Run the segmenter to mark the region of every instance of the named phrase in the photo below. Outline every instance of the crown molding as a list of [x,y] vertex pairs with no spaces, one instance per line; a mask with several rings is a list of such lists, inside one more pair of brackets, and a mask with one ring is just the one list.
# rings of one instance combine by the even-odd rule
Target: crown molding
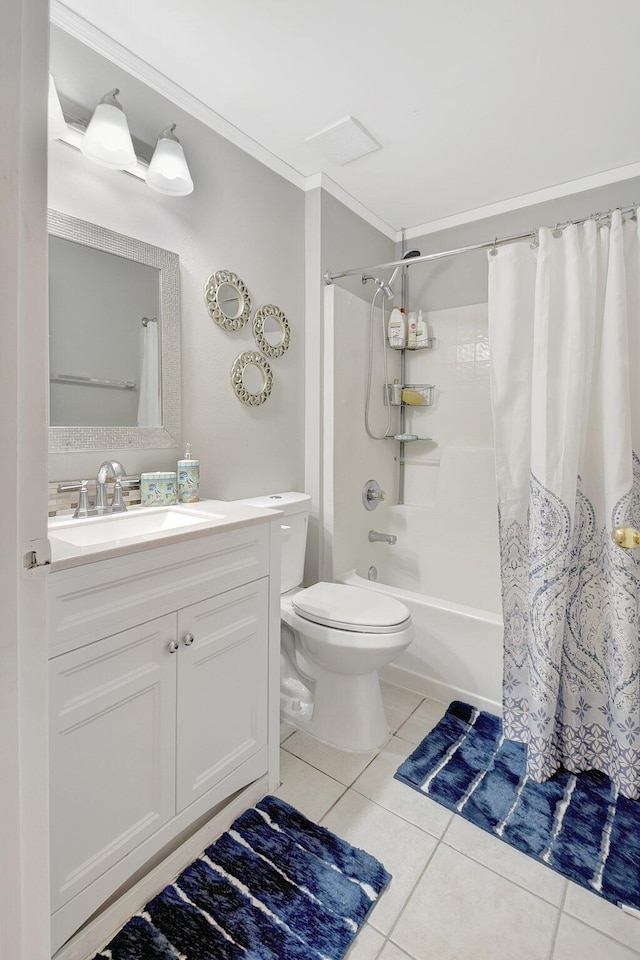
[[[556,185],[503,201],[467,211],[448,217],[414,226],[406,229],[406,239],[413,239],[448,229],[542,203],[640,176],[640,162],[631,164]],[[396,235],[397,242],[401,241],[401,232]]]
[[146,62],[73,11],[58,0],[50,0],[50,19],[53,24],[120,67],[159,93],[273,171],[300,189],[306,190],[306,178],[298,171],[283,161],[191,94]]
[[[190,93],[66,6],[59,0],[51,0],[50,9],[51,22],[159,93],[289,182],[305,192],[319,188],[324,189],[358,216],[389,239],[399,243],[403,232],[392,227],[323,172],[306,176],[279,158]],[[640,176],[640,162],[628,165],[553,186],[443,218],[406,228],[406,239],[409,240],[588,190]]]
[[159,93],[273,171],[300,189],[306,192],[321,187],[376,229],[392,240],[396,241],[396,231],[324,173],[318,173],[307,177],[276,156],[183,88],[72,10],[59,0],[51,0],[50,19],[53,24],[129,73]]
[[308,191],[319,188],[323,189],[366,222],[394,242],[397,240],[397,231],[333,180],[327,174],[320,172],[306,178],[305,191]]

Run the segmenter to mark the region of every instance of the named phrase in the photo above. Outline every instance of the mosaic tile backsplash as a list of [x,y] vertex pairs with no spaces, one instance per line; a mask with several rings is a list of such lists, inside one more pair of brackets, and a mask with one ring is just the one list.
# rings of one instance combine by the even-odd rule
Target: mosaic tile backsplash
[[[72,514],[75,510],[78,503],[79,491],[72,491],[58,492],[58,484],[65,482],[73,483],[76,478],[66,481],[51,481],[48,485],[48,516],[53,517]],[[127,507],[131,506],[140,505],[141,498],[139,485],[134,487],[124,487],[123,492],[123,499]],[[94,502],[96,495],[96,481],[88,481],[89,500]],[[108,483],[109,499],[111,499],[113,484]]]

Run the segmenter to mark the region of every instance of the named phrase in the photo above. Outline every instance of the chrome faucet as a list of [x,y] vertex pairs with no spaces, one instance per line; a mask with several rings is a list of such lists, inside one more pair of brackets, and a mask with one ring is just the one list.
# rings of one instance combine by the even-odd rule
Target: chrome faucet
[[[107,460],[100,465],[96,479],[96,495],[95,510],[98,515],[113,512],[123,512],[127,509],[122,496],[122,489],[121,478],[126,475],[124,468],[120,462],[113,460]],[[111,504],[108,503],[107,492],[107,481],[110,476],[115,482]]]
[[368,536],[369,542],[384,542],[392,545],[396,544],[397,540],[397,536],[381,533],[370,529]]

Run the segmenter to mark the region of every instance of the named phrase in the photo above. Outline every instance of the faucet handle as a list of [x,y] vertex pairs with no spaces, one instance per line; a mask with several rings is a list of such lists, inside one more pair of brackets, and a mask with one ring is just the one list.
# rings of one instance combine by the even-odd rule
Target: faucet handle
[[74,518],[85,518],[91,515],[88,493],[87,480],[80,481],[80,483],[78,504],[73,515]]
[[128,509],[125,503],[124,504],[122,489],[123,491],[122,484],[119,478],[116,478],[114,484],[111,506],[111,512],[115,513],[120,512],[124,512]]

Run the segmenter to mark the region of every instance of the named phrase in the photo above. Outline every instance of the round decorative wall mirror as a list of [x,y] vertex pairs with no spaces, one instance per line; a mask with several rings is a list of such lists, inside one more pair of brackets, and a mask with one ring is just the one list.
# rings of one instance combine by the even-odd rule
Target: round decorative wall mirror
[[251,310],[251,299],[246,286],[239,276],[229,270],[220,270],[209,277],[205,285],[204,298],[210,316],[219,326],[229,331],[234,331],[242,328],[248,320]]
[[290,341],[290,326],[282,310],[273,304],[266,304],[257,310],[253,319],[253,332],[256,343],[260,350],[267,356],[271,358],[279,358],[288,349]]
[[241,401],[253,407],[262,404],[270,395],[273,384],[273,373],[271,367],[265,358],[259,353],[255,351],[244,351],[236,359],[233,364],[231,374],[231,381],[234,392]]

